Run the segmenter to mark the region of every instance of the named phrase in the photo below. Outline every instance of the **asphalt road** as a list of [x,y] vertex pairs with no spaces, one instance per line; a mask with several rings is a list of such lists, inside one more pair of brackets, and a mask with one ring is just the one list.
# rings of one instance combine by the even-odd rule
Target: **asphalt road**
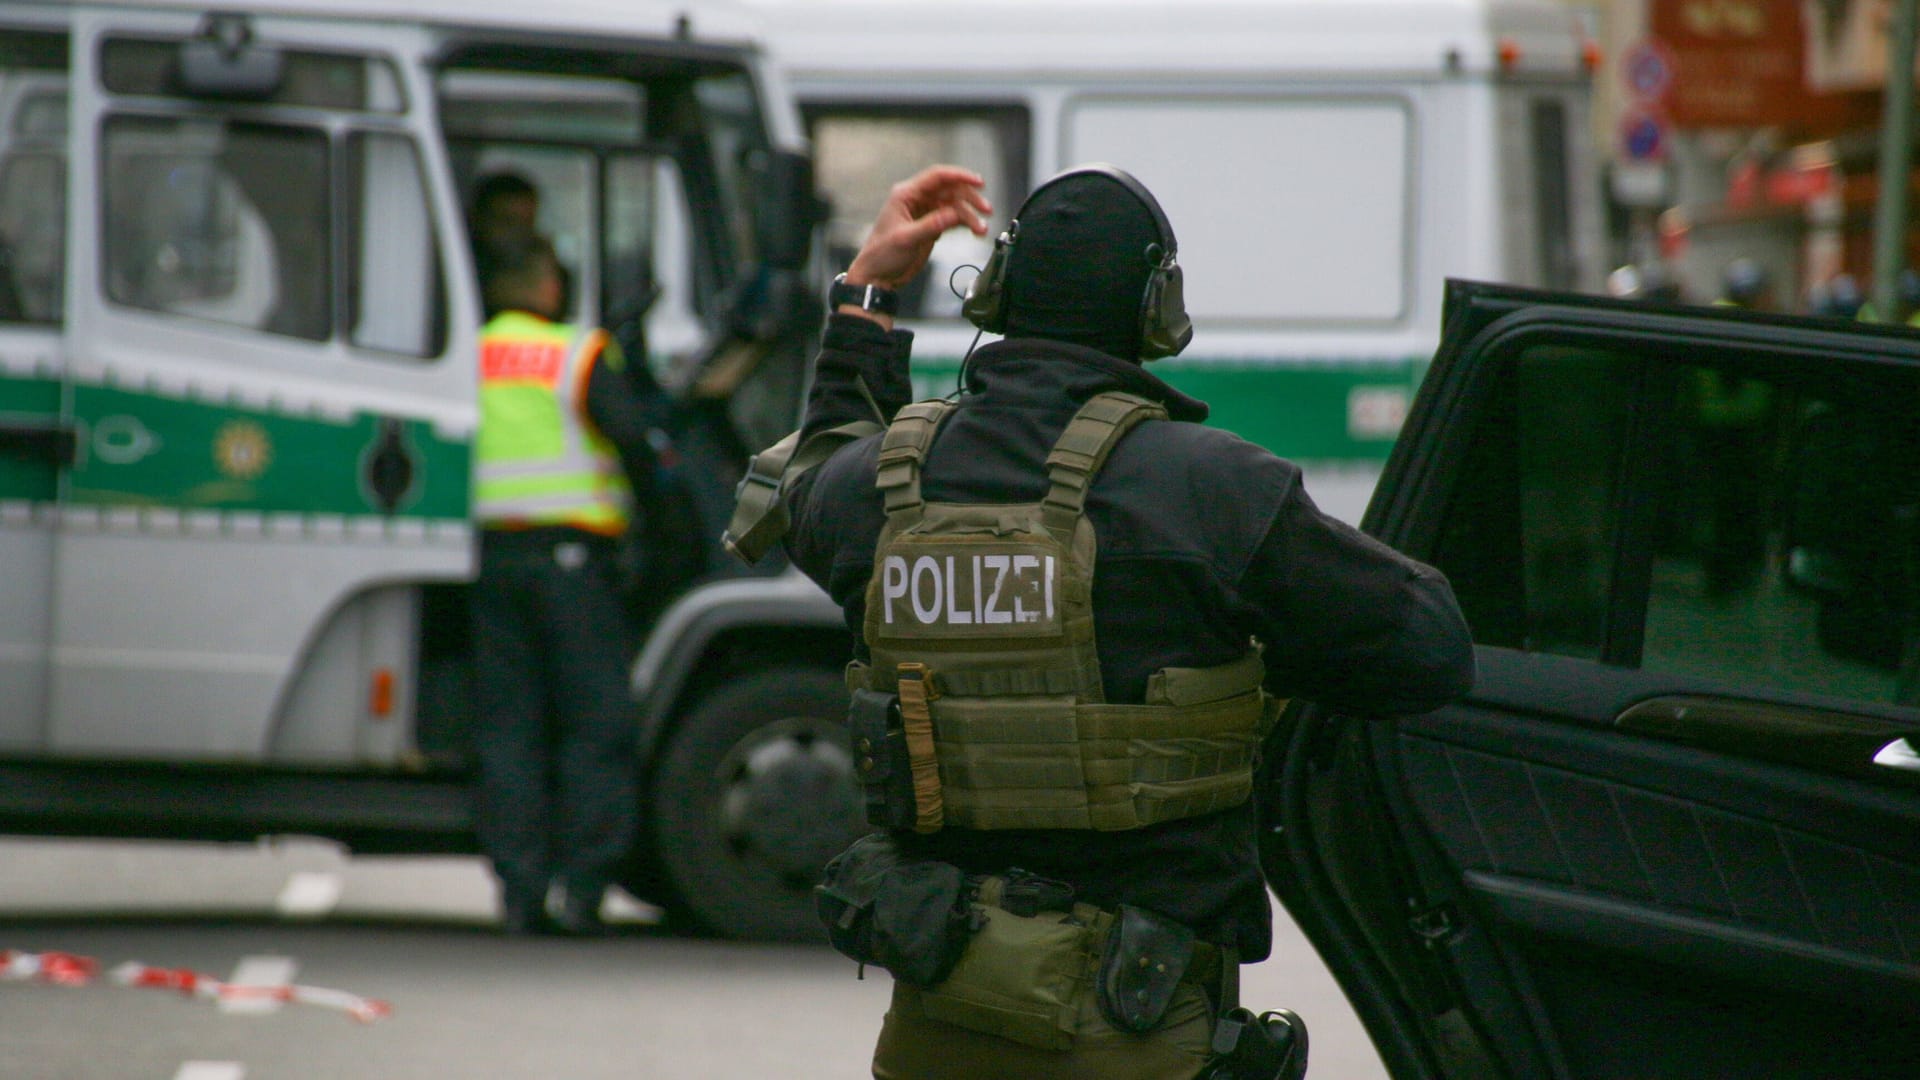
[[[676,935],[658,924],[655,913],[630,902],[609,905],[620,932],[600,942],[505,939],[493,932],[493,887],[477,859],[348,858],[331,845],[310,841],[234,846],[0,840],[0,949],[41,957],[56,950],[97,960],[102,970],[85,986],[0,978],[0,1077],[12,1080],[442,1080],[446,1078],[672,1078],[846,1080],[863,1077],[889,989],[884,971],[856,980],[854,965],[822,947],[752,945]],[[1282,912],[1274,960],[1247,968],[1242,996],[1251,1007],[1292,1007],[1310,1023],[1314,1078],[1382,1080],[1385,1071],[1330,977]],[[391,1014],[370,1023],[355,1020],[343,1009],[356,999],[283,1002],[257,996],[197,999],[178,990],[117,985],[110,973],[130,961],[232,983],[309,987],[387,1002]]]

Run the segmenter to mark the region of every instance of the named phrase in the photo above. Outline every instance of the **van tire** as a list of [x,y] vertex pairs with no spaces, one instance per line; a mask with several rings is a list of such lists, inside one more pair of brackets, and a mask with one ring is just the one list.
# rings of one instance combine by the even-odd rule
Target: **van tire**
[[650,823],[657,852],[679,904],[705,928],[730,938],[824,943],[826,937],[815,916],[812,890],[826,861],[867,831],[844,726],[848,696],[838,672],[792,665],[721,682],[703,696],[672,735],[655,777]]

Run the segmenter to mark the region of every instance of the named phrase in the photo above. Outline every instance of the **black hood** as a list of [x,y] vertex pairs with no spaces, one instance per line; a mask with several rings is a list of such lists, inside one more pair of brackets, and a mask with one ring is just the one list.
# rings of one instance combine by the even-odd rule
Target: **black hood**
[[1112,177],[1090,172],[1046,184],[1019,210],[1019,226],[1007,266],[1007,337],[1038,338],[1081,345],[1124,360],[1136,361],[1140,350],[1139,324],[1144,293],[1155,262],[1148,250],[1163,242],[1153,214],[1134,193]]

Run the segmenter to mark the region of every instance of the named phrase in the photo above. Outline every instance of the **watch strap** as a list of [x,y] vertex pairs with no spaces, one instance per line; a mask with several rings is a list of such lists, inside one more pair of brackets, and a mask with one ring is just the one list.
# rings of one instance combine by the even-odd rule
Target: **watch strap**
[[828,310],[836,310],[843,305],[853,305],[867,312],[890,316],[897,314],[899,303],[898,292],[873,284],[857,285],[847,283],[845,273],[837,275],[828,293]]

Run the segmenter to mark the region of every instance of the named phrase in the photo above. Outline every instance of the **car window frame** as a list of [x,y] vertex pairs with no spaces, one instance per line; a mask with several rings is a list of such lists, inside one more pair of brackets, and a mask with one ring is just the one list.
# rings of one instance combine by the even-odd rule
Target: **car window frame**
[[[1680,363],[1715,363],[1762,373],[1772,370],[1803,389],[1833,382],[1838,374],[1873,366],[1911,368],[1920,378],[1920,330],[1704,307],[1648,306],[1578,294],[1450,281],[1442,341],[1361,525],[1363,530],[1418,559],[1429,559],[1438,548],[1449,507],[1455,498],[1490,385],[1530,347],[1543,344],[1622,350],[1637,354],[1632,423],[1619,465],[1644,482],[1651,433],[1659,430],[1649,406],[1662,398],[1648,384],[1658,373],[1653,357],[1664,353]],[[1515,664],[1558,669],[1562,664],[1606,669],[1606,687],[1595,693],[1593,720],[1607,723],[1633,701],[1694,686],[1724,696],[1725,690],[1700,674],[1640,669],[1652,575],[1652,505],[1636,497],[1631,481],[1617,489],[1615,509],[1624,539],[1611,554],[1613,583],[1601,656],[1593,660],[1474,642],[1484,662],[1497,654],[1512,654],[1512,660],[1493,660],[1499,670],[1513,673]],[[1868,716],[1910,720],[1920,708],[1769,685],[1750,691],[1755,699]]]

